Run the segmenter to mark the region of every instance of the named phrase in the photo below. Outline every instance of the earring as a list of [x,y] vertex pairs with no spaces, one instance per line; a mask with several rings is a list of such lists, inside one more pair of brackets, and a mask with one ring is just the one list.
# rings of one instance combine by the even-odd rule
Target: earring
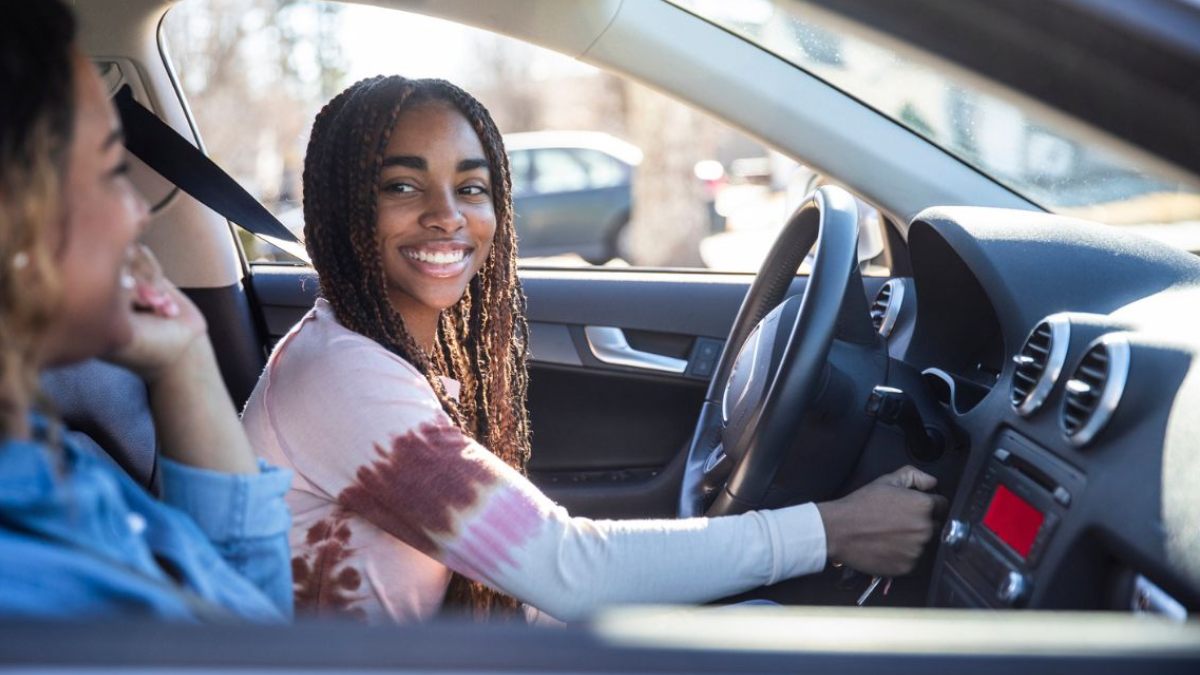
[[17,253],[12,257],[11,264],[13,269],[18,270],[22,270],[28,266],[30,260],[28,252],[22,251]]

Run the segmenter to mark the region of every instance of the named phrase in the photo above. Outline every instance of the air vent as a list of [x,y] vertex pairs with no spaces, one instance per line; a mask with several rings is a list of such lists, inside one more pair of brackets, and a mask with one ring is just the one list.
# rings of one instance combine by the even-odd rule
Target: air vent
[[1066,386],[1061,421],[1063,431],[1072,444],[1079,446],[1086,445],[1104,428],[1118,405],[1123,392],[1128,372],[1130,353],[1128,342],[1121,335],[1106,335],[1093,342],[1085,352]]
[[1016,366],[1013,376],[1011,395],[1011,402],[1016,411],[1023,416],[1027,416],[1038,410],[1045,401],[1062,371],[1069,345],[1070,323],[1064,315],[1054,315],[1040,322],[1030,333],[1019,352],[1013,359]]
[[884,283],[877,294],[870,308],[870,315],[875,328],[882,337],[888,337],[893,330],[904,300],[905,284],[903,279],[893,279]]

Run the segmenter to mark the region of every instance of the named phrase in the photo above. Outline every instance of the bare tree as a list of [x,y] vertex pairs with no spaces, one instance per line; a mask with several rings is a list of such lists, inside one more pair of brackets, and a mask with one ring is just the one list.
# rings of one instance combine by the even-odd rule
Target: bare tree
[[460,84],[470,90],[489,110],[498,127],[505,132],[531,131],[541,128],[543,101],[535,87],[529,86],[530,70],[536,55],[529,46],[501,36],[489,34],[478,34],[470,40],[473,57],[478,66],[473,76]]
[[177,71],[209,155],[266,204],[299,199],[299,169],[302,158],[302,139],[319,105],[343,85],[344,69],[337,37],[337,5],[289,0],[187,0],[171,10],[164,25],[168,52]]
[[701,183],[694,176],[695,163],[711,154],[712,139],[711,126],[694,110],[643,86],[629,82],[626,99],[628,110],[626,122],[630,133],[630,140],[643,150],[644,158],[635,175],[633,187],[633,209],[622,253],[632,264],[652,266],[703,266],[699,253],[699,243],[709,232],[709,218],[706,199]]

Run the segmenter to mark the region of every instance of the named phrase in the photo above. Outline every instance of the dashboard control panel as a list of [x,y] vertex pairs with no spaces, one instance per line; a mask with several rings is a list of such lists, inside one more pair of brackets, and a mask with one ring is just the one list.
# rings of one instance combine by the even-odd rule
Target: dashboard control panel
[[1085,487],[1084,476],[1030,441],[1012,432],[1002,435],[972,487],[964,512],[947,522],[942,538],[946,563],[934,595],[934,604],[940,606],[1011,608],[1023,606],[1037,589],[1039,564],[1059,525],[1069,514],[1072,501]]

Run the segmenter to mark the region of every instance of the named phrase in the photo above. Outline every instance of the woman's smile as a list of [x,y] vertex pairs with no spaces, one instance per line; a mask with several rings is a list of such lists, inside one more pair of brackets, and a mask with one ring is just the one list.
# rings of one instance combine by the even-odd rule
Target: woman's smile
[[400,252],[418,272],[431,277],[441,279],[457,277],[469,269],[474,247],[461,242],[428,242],[417,245],[401,246]]

